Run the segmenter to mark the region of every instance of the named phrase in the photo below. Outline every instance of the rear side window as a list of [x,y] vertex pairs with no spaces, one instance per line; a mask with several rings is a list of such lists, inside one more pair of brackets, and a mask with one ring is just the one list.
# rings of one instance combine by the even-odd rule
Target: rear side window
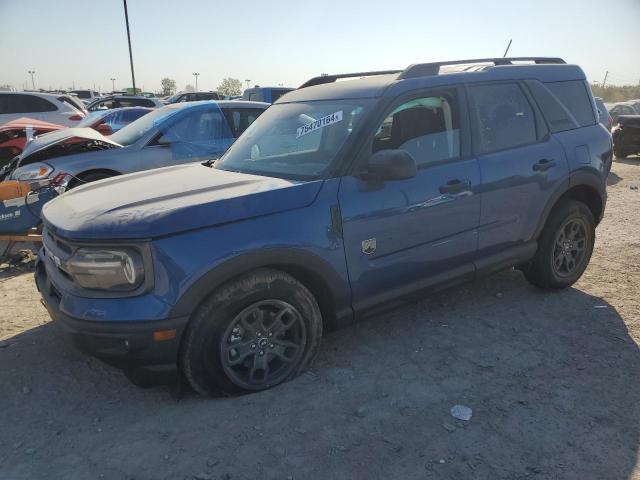
[[592,125],[596,123],[596,121],[591,101],[583,81],[566,81],[560,82],[545,83],[549,89],[567,109],[573,116],[581,127]]
[[34,113],[56,111],[57,107],[53,104],[45,99],[34,95],[29,95],[14,94],[10,95],[0,95],[0,113],[5,114],[28,113]]
[[537,141],[536,121],[533,110],[521,88],[516,84],[493,84],[489,85],[470,86],[469,91],[469,99],[472,122],[474,148],[477,153],[487,153],[516,147],[533,143]]
[[252,92],[251,94],[250,92],[249,99],[251,101],[263,101],[262,93],[260,92]]

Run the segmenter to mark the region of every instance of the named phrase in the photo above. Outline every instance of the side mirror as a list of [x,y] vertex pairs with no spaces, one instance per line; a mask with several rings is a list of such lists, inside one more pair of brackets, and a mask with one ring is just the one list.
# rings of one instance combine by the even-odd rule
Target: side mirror
[[111,135],[113,132],[113,130],[111,126],[107,124],[101,123],[103,124],[98,125],[96,129],[100,133],[105,136]]
[[163,146],[168,146],[176,142],[177,140],[174,135],[171,135],[173,134],[166,132],[168,133],[164,133],[154,142],[158,145]]
[[416,163],[412,156],[406,150],[392,149],[381,150],[373,154],[369,159],[367,166],[367,176],[379,180],[402,180],[412,178],[417,175],[417,168]]

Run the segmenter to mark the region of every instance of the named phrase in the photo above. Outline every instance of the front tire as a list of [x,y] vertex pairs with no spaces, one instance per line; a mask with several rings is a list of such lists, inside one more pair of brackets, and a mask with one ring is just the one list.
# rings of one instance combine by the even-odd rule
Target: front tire
[[322,318],[317,302],[307,288],[291,276],[278,270],[260,269],[233,280],[212,294],[198,309],[193,316],[184,337],[180,359],[182,371],[189,382],[196,391],[204,395],[232,395],[267,389],[296,377],[308,367],[318,352],[322,335]]
[[538,242],[538,249],[534,257],[524,271],[525,276],[529,282],[540,288],[548,290],[555,290],[565,288],[575,283],[580,277],[587,267],[592,254],[595,238],[595,223],[593,215],[589,209],[584,203],[573,200],[564,200],[556,206],[549,216]]

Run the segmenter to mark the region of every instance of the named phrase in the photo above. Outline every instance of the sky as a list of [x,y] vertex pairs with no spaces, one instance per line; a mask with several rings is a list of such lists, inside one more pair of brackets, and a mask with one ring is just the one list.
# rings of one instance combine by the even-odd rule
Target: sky
[[[179,91],[196,82],[192,74],[198,71],[198,90],[214,90],[225,76],[264,86],[282,85],[295,87],[318,74],[404,68],[411,63],[483,57],[502,56],[509,40],[513,40],[509,56],[559,56],[584,68],[589,80],[602,82],[608,70],[607,84],[640,84],[640,0],[374,0],[362,1],[340,0],[286,0],[227,2],[208,0],[128,0],[136,83],[146,91],[159,91],[162,77],[175,79]],[[32,88],[28,70],[35,70],[35,88],[94,88],[110,92],[113,77],[116,89],[132,86],[122,0],[0,0],[0,84]]]

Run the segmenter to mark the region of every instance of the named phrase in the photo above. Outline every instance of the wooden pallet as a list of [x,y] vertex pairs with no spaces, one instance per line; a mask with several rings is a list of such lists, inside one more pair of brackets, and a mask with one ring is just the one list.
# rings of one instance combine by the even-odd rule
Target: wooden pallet
[[17,234],[8,234],[6,235],[0,234],[0,242],[7,242],[6,248],[0,248],[0,263],[6,259],[9,255],[15,244],[21,242],[42,243],[42,235],[39,233],[33,232],[35,233]]

